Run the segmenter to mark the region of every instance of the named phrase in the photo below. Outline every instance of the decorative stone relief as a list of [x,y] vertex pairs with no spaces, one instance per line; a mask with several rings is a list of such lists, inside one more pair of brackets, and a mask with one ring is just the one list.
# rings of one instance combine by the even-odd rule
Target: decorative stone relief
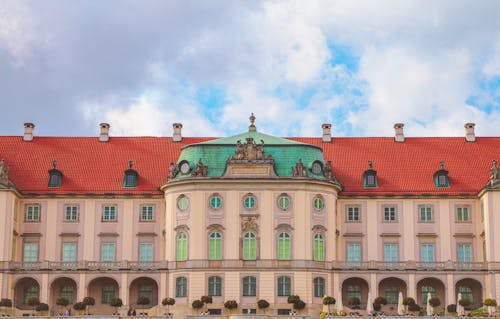
[[255,216],[243,216],[241,220],[241,230],[243,234],[243,232],[252,231],[258,234],[259,228],[259,226],[257,222],[257,217]]

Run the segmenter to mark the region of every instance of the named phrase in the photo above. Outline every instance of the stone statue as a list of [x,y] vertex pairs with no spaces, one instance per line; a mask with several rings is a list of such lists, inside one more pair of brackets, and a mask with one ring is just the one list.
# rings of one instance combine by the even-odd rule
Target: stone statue
[[242,141],[238,140],[236,146],[236,159],[240,160],[245,158],[245,146],[240,142]]
[[177,175],[178,171],[177,167],[171,160],[169,168],[169,179],[173,179]]
[[10,167],[9,165],[5,166],[5,161],[3,158],[0,162],[0,184],[6,185],[9,183],[8,174]]
[[324,176],[329,180],[335,180],[335,177],[332,170],[332,164],[329,160],[325,166],[324,171]]
[[262,140],[259,141],[261,142],[260,144],[256,146],[256,158],[260,160],[263,159],[264,159],[264,141]]
[[500,182],[500,167],[497,166],[497,161],[495,160],[493,160],[493,164],[491,169],[490,170],[490,177],[491,185],[495,184]]
[[193,169],[192,176],[195,177],[206,177],[208,168],[206,165],[203,165],[201,158],[200,158],[196,165],[196,167],[194,171]]
[[300,158],[296,164],[296,166],[292,167],[292,173],[294,177],[307,177],[307,172],[306,168],[303,164],[301,160]]
[[265,142],[262,140],[260,140],[260,144],[256,144],[252,137],[247,137],[245,143],[243,143],[239,140],[237,141],[236,146],[235,156],[231,156],[227,159],[230,161],[238,160],[239,161],[250,161],[261,160],[272,161],[272,155],[265,156],[264,146]]

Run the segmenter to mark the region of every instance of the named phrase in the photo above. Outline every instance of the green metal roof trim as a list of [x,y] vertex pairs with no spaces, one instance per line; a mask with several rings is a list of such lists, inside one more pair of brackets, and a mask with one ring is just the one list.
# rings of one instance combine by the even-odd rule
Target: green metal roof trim
[[[272,155],[275,162],[275,168],[276,172],[279,177],[293,177],[292,169],[300,158],[307,169],[308,177],[325,180],[324,174],[318,175],[313,174],[310,169],[314,161],[320,161],[324,166],[325,162],[321,148],[313,145],[287,140],[256,132],[248,132],[234,136],[206,142],[188,145],[183,148],[177,162],[179,163],[185,160],[189,162],[191,169],[195,169],[199,159],[208,166],[207,177],[220,177],[224,174],[227,160],[230,156],[234,156],[236,152],[236,143],[239,139],[244,144],[247,137],[252,137],[258,145],[262,139],[264,142],[264,151],[266,155]],[[178,179],[191,177],[190,173],[185,175],[179,172],[175,178]]]
[[254,139],[255,143],[259,144],[262,139],[266,145],[307,145],[311,147],[318,147],[300,142],[294,141],[273,136],[258,132],[259,131],[249,131],[244,133],[233,136],[212,140],[195,144],[188,145],[183,148],[191,147],[197,145],[235,145],[239,139],[243,143],[245,142],[246,138],[250,137]]

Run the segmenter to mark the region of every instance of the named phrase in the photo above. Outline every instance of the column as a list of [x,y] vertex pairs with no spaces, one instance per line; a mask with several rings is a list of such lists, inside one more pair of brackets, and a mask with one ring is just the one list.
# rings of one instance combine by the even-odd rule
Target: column
[[454,283],[453,280],[453,275],[451,274],[447,274],[447,280],[446,295],[446,299],[444,303],[446,305],[453,303],[455,303],[454,300],[456,300]]
[[86,281],[86,274],[84,273],[80,273],[79,276],[78,288],[77,295],[77,299],[78,301],[82,301],[84,297],[86,297],[87,292]]
[[128,291],[128,274],[126,273],[122,273],[121,277],[120,290],[120,297],[122,300],[124,305],[128,305],[130,304],[128,298],[129,300]]
[[49,290],[48,279],[48,275],[49,274],[45,273],[43,274],[42,275],[41,285],[40,294],[40,302],[49,304]]
[[415,298],[413,299],[417,300],[417,295],[415,279],[415,274],[409,274],[407,292],[407,296],[410,297]]

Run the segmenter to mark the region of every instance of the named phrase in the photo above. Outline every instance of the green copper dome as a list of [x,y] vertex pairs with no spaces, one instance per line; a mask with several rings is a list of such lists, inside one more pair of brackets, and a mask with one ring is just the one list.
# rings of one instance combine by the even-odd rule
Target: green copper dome
[[[277,178],[301,177],[335,181],[333,174],[328,175],[329,165],[326,164],[320,147],[273,136],[261,133],[257,131],[252,121],[248,132],[232,136],[189,145],[183,147],[175,168],[174,180],[193,177],[224,178],[229,162],[248,166],[253,164],[266,163],[273,166]],[[248,149],[252,157],[246,157],[242,153]],[[194,173],[198,170],[204,170],[202,175]]]

